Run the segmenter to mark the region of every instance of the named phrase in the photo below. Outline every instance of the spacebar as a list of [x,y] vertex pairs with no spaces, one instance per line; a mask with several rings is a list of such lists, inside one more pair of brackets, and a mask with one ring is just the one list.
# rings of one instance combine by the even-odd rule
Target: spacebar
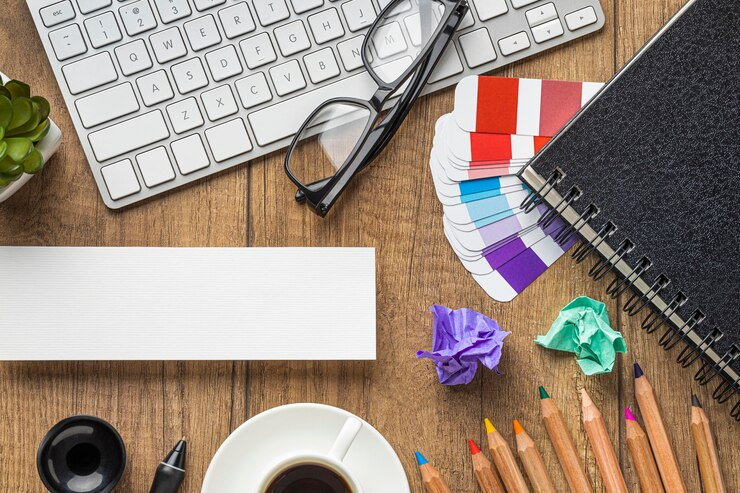
[[161,111],[156,110],[89,134],[88,139],[98,161],[102,162],[114,157],[118,156],[164,139],[169,137],[169,131]]
[[327,85],[315,90],[250,114],[249,119],[257,141],[261,147],[291,136],[295,134],[310,115],[320,104],[330,99],[340,97],[348,97],[366,100],[372,97],[377,88],[377,84],[366,71],[332,84]]

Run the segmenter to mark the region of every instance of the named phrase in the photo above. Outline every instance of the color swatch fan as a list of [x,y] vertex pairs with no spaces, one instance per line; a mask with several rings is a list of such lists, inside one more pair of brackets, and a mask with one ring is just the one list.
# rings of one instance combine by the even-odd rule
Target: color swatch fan
[[430,164],[438,199],[443,205],[445,234],[456,255],[482,288],[496,301],[509,301],[526,288],[575,243],[576,238],[547,206],[541,205],[528,212],[519,208],[530,192],[516,175],[550,139],[603,85],[599,83],[566,82],[543,80],[488,77],[467,77],[457,86],[454,113],[443,115],[437,122]]

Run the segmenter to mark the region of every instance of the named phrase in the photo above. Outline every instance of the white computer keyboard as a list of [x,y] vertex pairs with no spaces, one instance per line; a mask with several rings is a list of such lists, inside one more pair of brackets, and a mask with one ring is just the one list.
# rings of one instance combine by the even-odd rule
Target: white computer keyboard
[[[388,0],[29,0],[28,4],[105,204],[115,210],[290,145],[291,137],[320,102],[339,96],[368,98],[377,87],[363,68],[359,51],[367,28]],[[454,84],[467,75],[484,73],[600,29],[605,21],[599,0],[469,0],[471,10],[464,20],[455,39],[431,79],[426,93]],[[398,22],[408,41],[404,22]]]

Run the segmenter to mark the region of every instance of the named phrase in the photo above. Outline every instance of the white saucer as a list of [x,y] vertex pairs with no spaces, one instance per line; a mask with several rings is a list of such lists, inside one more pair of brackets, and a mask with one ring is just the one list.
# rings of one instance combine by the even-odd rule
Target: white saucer
[[[304,451],[327,453],[348,417],[355,416],[348,412],[334,407],[316,404],[293,404],[272,409],[253,417],[236,429],[223,443],[210,463],[203,482],[202,493],[260,493],[257,489],[265,471],[278,459],[288,453]],[[368,423],[359,418],[363,426],[343,461],[355,475],[366,493],[410,493],[409,483],[399,458],[384,437]]]

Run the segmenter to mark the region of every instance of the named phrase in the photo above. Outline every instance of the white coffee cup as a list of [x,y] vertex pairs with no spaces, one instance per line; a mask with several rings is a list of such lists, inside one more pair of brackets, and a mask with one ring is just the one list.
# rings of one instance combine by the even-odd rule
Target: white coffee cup
[[257,493],[265,493],[272,482],[283,472],[295,466],[301,465],[312,464],[325,467],[334,472],[346,482],[352,493],[363,493],[363,489],[356,477],[346,466],[343,462],[348,451],[362,427],[362,422],[354,417],[348,417],[327,454],[310,451],[293,452],[281,457],[272,465],[266,471]]

